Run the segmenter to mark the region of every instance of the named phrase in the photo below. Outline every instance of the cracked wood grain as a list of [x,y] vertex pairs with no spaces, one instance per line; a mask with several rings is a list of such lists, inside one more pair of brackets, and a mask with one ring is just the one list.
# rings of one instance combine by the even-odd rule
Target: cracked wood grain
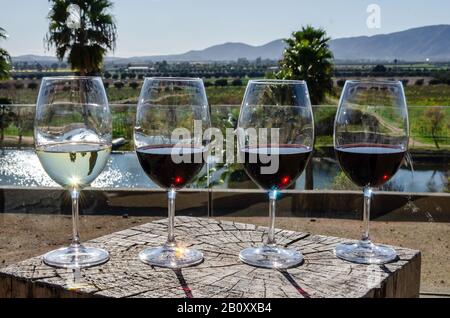
[[205,261],[198,266],[175,271],[168,269],[151,267],[140,262],[137,257],[138,253],[146,247],[157,246],[164,243],[167,235],[167,220],[162,220],[125,230],[92,240],[86,244],[105,248],[110,252],[111,260],[102,266],[83,270],[75,281],[73,271],[49,268],[42,263],[41,257],[37,257],[0,269],[0,297],[140,297],[159,298],[164,297],[187,298],[218,297],[223,298],[305,298],[328,297],[418,297],[420,284],[420,269],[421,259],[420,252],[403,248],[396,248],[400,261],[382,266],[351,264],[338,259],[333,255],[333,248],[345,239],[281,230],[277,230],[276,238],[280,245],[300,250],[305,255],[305,262],[299,267],[283,271],[256,268],[245,265],[238,258],[239,251],[245,247],[261,244],[268,228],[232,222],[221,222],[211,219],[176,217],[176,234],[179,241],[204,251]]

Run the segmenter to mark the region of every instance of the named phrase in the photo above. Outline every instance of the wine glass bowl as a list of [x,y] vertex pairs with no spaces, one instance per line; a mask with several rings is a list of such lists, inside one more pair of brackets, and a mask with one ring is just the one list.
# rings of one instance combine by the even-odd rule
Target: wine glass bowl
[[203,261],[203,253],[175,240],[174,229],[175,200],[177,190],[189,185],[205,166],[209,141],[203,138],[203,130],[210,128],[210,113],[203,83],[200,79],[188,78],[147,78],[144,83],[139,100],[134,138],[137,156],[142,168],[151,180],[168,192],[169,220],[169,233],[167,242],[162,247],[144,249],[139,255],[141,261],[150,265],[171,268],[181,268],[195,265]]
[[299,265],[303,260],[303,256],[297,250],[283,248],[276,246],[274,229],[275,223],[276,201],[281,191],[293,186],[298,178],[302,174],[312,155],[314,144],[314,124],[313,115],[306,83],[302,81],[262,80],[249,81],[244,98],[238,124],[238,135],[239,151],[246,172],[257,185],[269,193],[269,204],[270,223],[267,239],[263,247],[253,247],[245,249],[240,252],[240,259],[247,264],[259,267],[284,269]]
[[102,264],[109,260],[109,253],[102,249],[85,246],[81,244],[79,232],[79,203],[80,191],[91,184],[99,175],[107,164],[112,146],[112,121],[107,98],[101,79],[97,77],[50,77],[43,79],[39,93],[36,109],[34,134],[36,152],[42,166],[49,176],[58,184],[70,191],[72,203],[72,211],[73,231],[72,244],[68,247],[47,253],[43,258],[44,263],[51,266],[63,268],[84,268]]
[[386,246],[376,245],[371,242],[369,234],[370,206],[374,188],[378,188],[390,180],[396,173],[401,165],[408,150],[409,136],[409,124],[406,100],[401,82],[391,81],[347,81],[344,87],[335,121],[334,142],[336,155],[342,170],[351,181],[358,186],[364,188],[364,233],[362,239],[356,243],[341,244],[336,247],[335,253],[338,257],[351,262],[367,264],[382,264],[390,262],[398,258],[395,250]]

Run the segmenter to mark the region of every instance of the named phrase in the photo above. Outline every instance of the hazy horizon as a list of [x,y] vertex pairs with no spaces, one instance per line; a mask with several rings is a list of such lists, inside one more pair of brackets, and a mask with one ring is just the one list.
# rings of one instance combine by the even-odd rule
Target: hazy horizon
[[[300,29],[302,25],[310,24],[316,27],[323,27],[332,38],[336,38],[385,34],[423,26],[442,24],[450,24],[450,2],[444,3],[439,0],[430,0],[425,3],[416,3],[404,0],[398,1],[378,0],[349,0],[344,3],[337,0],[318,0],[314,1],[284,0],[273,1],[259,0],[231,0],[226,2],[207,0],[193,0],[188,2],[181,0],[115,0],[112,12],[116,19],[118,30],[118,39],[116,52],[107,56],[123,57],[163,55],[184,53],[191,50],[198,50],[228,42],[239,42],[256,46],[289,36],[291,32]],[[50,4],[47,0],[18,0],[12,1],[0,0],[3,9],[0,13],[0,26],[7,30],[10,38],[0,43],[12,56],[31,55],[54,56],[54,51],[45,51],[43,40],[48,28],[47,16]],[[373,3],[378,4],[381,10],[381,28],[369,28],[367,24],[367,7]],[[23,21],[33,28],[27,28]]]

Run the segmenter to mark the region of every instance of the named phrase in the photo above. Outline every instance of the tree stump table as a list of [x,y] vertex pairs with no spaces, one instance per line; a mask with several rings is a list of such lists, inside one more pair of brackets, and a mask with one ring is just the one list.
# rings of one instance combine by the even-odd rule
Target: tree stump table
[[267,228],[233,222],[221,222],[211,219],[183,217],[176,217],[176,235],[179,240],[204,252],[205,261],[196,267],[174,270],[151,267],[140,262],[137,257],[142,248],[164,244],[167,233],[167,220],[162,220],[121,231],[87,242],[90,246],[98,246],[109,250],[111,258],[109,262],[101,266],[75,272],[71,270],[54,269],[43,264],[40,256],[0,269],[0,297],[145,297],[154,298],[167,297],[198,298],[208,297],[271,298],[361,297],[419,297],[421,256],[420,252],[403,248],[396,248],[400,259],[396,262],[385,265],[362,265],[349,263],[336,258],[333,253],[333,248],[344,239],[283,230],[277,230],[276,235],[279,244],[300,250],[305,255],[305,261],[301,266],[283,271],[250,267],[239,260],[238,255],[240,250],[248,246],[262,244]]

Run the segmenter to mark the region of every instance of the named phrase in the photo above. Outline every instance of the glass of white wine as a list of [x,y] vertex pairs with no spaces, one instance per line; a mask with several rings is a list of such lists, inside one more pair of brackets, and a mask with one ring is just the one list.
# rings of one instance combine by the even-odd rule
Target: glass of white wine
[[112,146],[112,119],[105,90],[102,81],[99,77],[72,77],[55,77],[43,78],[36,107],[35,126],[34,131],[36,152],[43,167],[49,176],[57,183],[70,191],[72,206],[73,235],[71,246],[48,252],[43,259],[46,265],[61,268],[83,268],[101,265],[109,260],[109,253],[101,248],[88,247],[81,244],[79,232],[79,205],[80,191],[91,184],[103,170],[108,160]]

